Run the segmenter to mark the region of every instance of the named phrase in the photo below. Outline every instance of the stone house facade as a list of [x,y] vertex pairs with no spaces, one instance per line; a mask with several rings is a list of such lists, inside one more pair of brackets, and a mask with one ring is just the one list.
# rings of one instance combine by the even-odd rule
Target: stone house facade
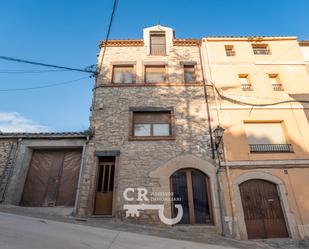
[[[147,189],[149,201],[142,202],[146,205],[164,205],[164,216],[170,219],[173,215],[173,201],[150,197],[155,194],[170,193],[173,186],[174,195],[177,188],[188,188],[190,198],[198,195],[196,187],[199,184],[207,189],[207,199],[203,199],[204,203],[205,214],[201,214],[199,210],[193,210],[193,199],[189,201],[190,205],[185,207],[183,223],[195,224],[199,223],[211,225],[217,232],[221,231],[220,210],[218,198],[215,163],[212,156],[211,139],[209,129],[209,116],[201,66],[200,41],[193,39],[176,39],[173,29],[159,26],[144,29],[143,40],[111,40],[106,44],[102,41],[98,64],[100,70],[94,90],[92,110],[91,125],[94,134],[88,145],[87,157],[85,163],[80,195],[79,215],[108,214],[120,218],[145,223],[162,224],[158,216],[158,210],[140,210],[138,217],[126,217],[125,204],[140,203],[136,200],[137,188]],[[178,177],[185,177],[184,184],[188,181],[187,186],[177,186]],[[130,198],[135,200],[126,201],[123,194],[130,187]],[[104,181],[113,181],[112,187],[106,187]],[[102,60],[104,46],[106,46],[103,63]],[[112,175],[113,179],[107,178],[106,174]],[[110,203],[107,208],[104,203]],[[118,72],[122,70],[127,73]]]

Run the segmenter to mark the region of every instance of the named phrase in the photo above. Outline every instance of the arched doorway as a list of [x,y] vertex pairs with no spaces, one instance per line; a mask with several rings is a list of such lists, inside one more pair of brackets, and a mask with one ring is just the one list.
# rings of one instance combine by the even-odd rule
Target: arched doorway
[[181,204],[183,208],[183,219],[178,223],[183,224],[213,224],[213,217],[212,213],[210,189],[209,178],[202,172],[198,170],[194,169],[182,169],[177,171],[172,175],[170,179],[171,183],[171,190],[173,193],[174,200],[172,204],[172,216],[174,217],[177,215],[175,207],[175,204]]
[[259,179],[251,179],[253,180],[248,180],[240,184],[239,187],[241,198],[244,214],[245,222],[249,239],[272,238],[288,237],[288,233],[280,201],[276,184],[265,180]]

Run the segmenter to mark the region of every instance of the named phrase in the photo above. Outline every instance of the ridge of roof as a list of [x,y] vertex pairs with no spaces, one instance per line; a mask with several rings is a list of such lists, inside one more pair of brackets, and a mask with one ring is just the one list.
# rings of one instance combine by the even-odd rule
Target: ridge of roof
[[3,138],[63,138],[61,137],[70,138],[86,138],[87,136],[88,135],[84,132],[0,132],[0,139]]

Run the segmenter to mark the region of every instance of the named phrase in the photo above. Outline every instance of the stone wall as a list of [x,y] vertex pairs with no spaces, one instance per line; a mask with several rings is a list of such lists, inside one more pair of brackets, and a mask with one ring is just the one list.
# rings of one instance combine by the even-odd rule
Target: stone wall
[[[114,193],[116,197],[116,216],[123,217],[122,206],[124,204],[123,193],[124,189],[130,187],[132,188],[143,187],[147,188],[149,193],[158,188],[158,179],[150,177],[150,173],[170,160],[181,155],[190,154],[202,159],[211,161],[210,136],[208,130],[208,119],[205,101],[204,90],[202,86],[152,87],[140,87],[104,87],[96,89],[96,101],[93,115],[95,136],[89,145],[88,150],[82,189],[80,214],[92,214],[93,196],[95,192],[96,165],[93,151],[120,150],[120,155],[116,170],[116,175],[115,184],[117,189]],[[144,107],[146,106],[157,107],[174,107],[175,117],[176,140],[149,141],[129,141],[129,107]],[[144,217],[149,223],[156,219],[152,213],[147,218],[144,213]]]
[[[103,151],[120,150],[120,155],[117,159],[116,165],[113,210],[113,215],[120,218],[124,218],[123,204],[125,204],[123,196],[123,189],[145,187],[149,192],[162,190],[169,191],[169,174],[162,183],[160,177],[151,177],[152,172],[165,165],[171,160],[184,155],[190,155],[205,162],[205,167],[212,167],[210,136],[208,128],[208,117],[205,99],[199,49],[197,45],[189,46],[174,46],[172,40],[167,41],[168,47],[166,56],[149,55],[147,40],[144,40],[144,46],[129,46],[107,47],[100,73],[97,78],[92,107],[91,125],[94,135],[88,145],[81,186],[79,207],[78,214],[82,216],[87,215],[92,215],[94,210],[97,172],[97,159],[94,155],[95,151]],[[155,141],[133,141],[129,139],[130,119],[129,107],[148,107],[173,108],[175,117],[175,139]],[[135,83],[127,85],[113,85],[111,81],[113,65],[134,65]],[[167,80],[166,85],[146,85],[144,72],[147,65],[162,65],[166,65]],[[195,65],[195,84],[184,84],[183,64]],[[141,214],[139,221],[150,223],[158,223],[157,212],[148,211]],[[101,49],[97,65],[101,64],[103,49]],[[188,162],[184,167],[193,167]],[[155,204],[162,203],[158,200]],[[211,178],[212,183],[216,181]]]
[[13,165],[13,161],[15,156],[17,145],[17,139],[0,139],[0,202],[2,199],[3,193],[7,184],[7,182],[9,178],[10,171],[12,170]]

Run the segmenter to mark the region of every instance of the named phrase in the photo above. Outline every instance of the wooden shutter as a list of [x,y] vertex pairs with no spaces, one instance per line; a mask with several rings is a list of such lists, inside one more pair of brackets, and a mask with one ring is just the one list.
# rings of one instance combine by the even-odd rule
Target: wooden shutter
[[166,54],[166,50],[165,33],[160,32],[158,33],[151,33],[150,36],[150,53],[153,55],[164,55]]

